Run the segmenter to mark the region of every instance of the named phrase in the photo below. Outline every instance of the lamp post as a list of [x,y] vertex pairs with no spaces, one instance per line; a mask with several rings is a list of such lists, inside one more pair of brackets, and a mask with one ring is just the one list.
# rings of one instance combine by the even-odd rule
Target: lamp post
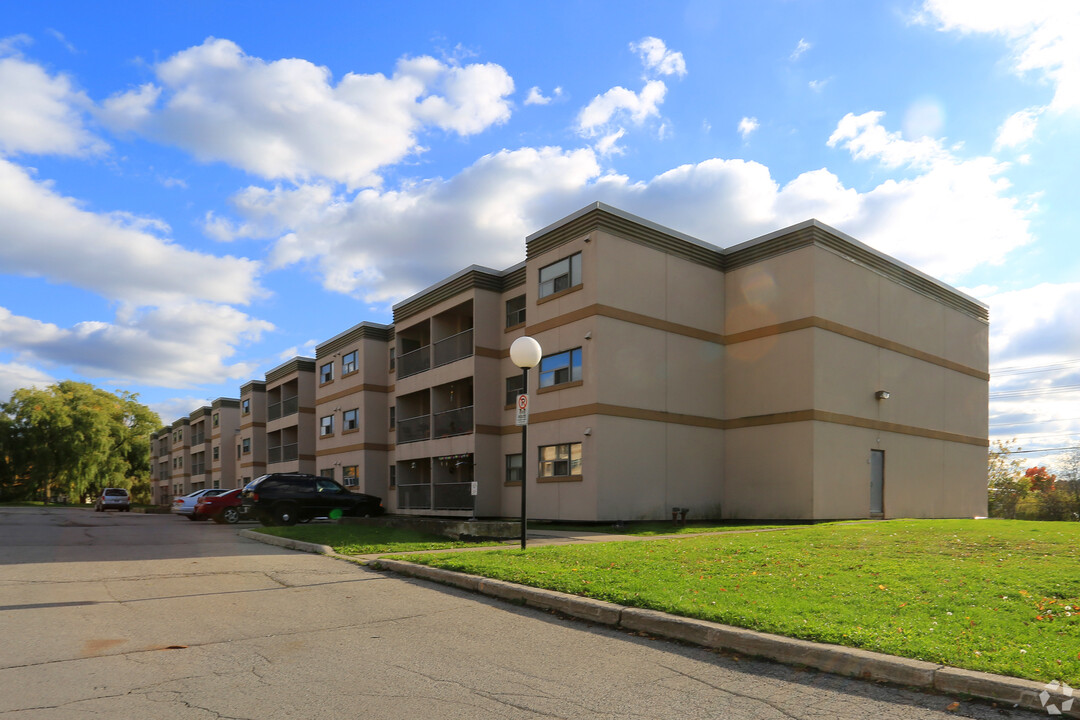
[[527,541],[527,438],[528,416],[528,370],[540,363],[542,355],[541,345],[534,339],[525,335],[515,340],[510,347],[510,356],[515,365],[522,368],[522,390],[517,402],[518,414],[517,423],[522,429],[521,476],[521,549],[525,549]]

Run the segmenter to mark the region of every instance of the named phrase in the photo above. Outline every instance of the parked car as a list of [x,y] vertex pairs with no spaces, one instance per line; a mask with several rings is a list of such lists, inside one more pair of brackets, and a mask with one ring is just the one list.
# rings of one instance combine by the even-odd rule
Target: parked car
[[265,525],[290,525],[317,517],[364,516],[381,515],[384,511],[381,498],[351,491],[333,480],[308,474],[292,473],[275,473],[262,476],[251,481],[241,492],[242,501],[248,515],[257,519]]
[[130,494],[126,489],[120,488],[105,488],[95,502],[95,511],[102,512],[109,509],[113,509],[124,512],[130,512]]
[[205,494],[198,498],[194,508],[193,519],[198,520],[211,519],[219,523],[233,524],[241,520],[241,501],[240,496],[241,488],[226,491],[218,495]]
[[171,512],[186,517],[190,520],[202,520],[207,519],[204,517],[197,517],[194,513],[196,503],[198,499],[206,495],[213,496],[219,495],[228,491],[225,489],[204,489],[195,491],[184,496],[175,498],[171,507]]

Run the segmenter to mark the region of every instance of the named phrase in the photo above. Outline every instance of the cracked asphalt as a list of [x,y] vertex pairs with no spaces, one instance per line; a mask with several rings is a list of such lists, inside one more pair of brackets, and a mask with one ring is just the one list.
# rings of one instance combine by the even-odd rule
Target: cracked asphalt
[[526,719],[531,718],[633,719],[910,718],[1038,718],[1047,716],[716,653],[590,625],[433,584],[380,573],[336,559],[285,550],[237,537],[237,527],[192,522],[172,516],[93,512],[81,509],[0,508],[0,718],[139,718],[242,718],[256,720],[280,718]]

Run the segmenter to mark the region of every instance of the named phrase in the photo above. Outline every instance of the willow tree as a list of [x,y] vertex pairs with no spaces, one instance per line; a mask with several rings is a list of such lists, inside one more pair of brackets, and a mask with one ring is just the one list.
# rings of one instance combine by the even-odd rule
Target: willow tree
[[149,434],[160,426],[159,416],[138,402],[137,395],[121,391],[114,394],[85,383],[64,381],[45,388],[23,388],[15,391],[4,407],[13,475],[34,495],[46,500],[60,493],[84,499],[107,487],[137,488],[149,480]]

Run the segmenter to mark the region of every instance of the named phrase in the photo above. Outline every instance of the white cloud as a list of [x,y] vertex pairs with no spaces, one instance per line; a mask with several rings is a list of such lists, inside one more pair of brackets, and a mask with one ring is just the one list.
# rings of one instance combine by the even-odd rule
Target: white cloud
[[626,119],[636,125],[641,125],[650,117],[659,116],[659,105],[663,103],[666,92],[666,86],[662,81],[654,80],[646,83],[641,92],[637,93],[622,87],[617,86],[596,97],[580,112],[577,123],[579,132],[588,137],[609,133],[605,129],[616,119]]
[[1012,114],[1000,127],[994,145],[995,149],[1014,148],[1024,145],[1033,137],[1036,130],[1039,116],[1042,112],[1042,108],[1030,108]]
[[0,154],[12,155],[21,153],[83,156],[104,151],[108,146],[86,129],[82,109],[91,105],[85,94],[74,88],[71,80],[65,75],[51,75],[39,65],[28,61],[17,54],[11,54],[17,44],[9,39],[5,48],[0,48]]
[[469,136],[510,118],[513,81],[503,68],[494,64],[451,65],[427,56],[399,60],[393,75],[346,73],[335,85],[330,70],[299,58],[266,61],[246,54],[230,40],[209,38],[202,44],[178,53],[154,67],[158,82],[113,96],[102,104],[99,119],[114,129],[136,131],[187,150],[203,161],[222,161],[267,179],[305,180],[324,178],[354,186],[379,184],[378,170],[421,150],[417,135],[425,129],[439,129]]
[[624,136],[626,131],[620,127],[618,130],[602,137],[595,145],[596,152],[602,156],[622,154],[625,150],[616,143]]
[[738,131],[744,141],[755,131],[759,128],[759,121],[754,117],[743,117],[738,124]]
[[524,102],[525,105],[546,105],[552,102],[552,100],[561,97],[563,93],[562,87],[556,87],[553,91],[551,96],[544,96],[539,87],[533,86],[530,90]]
[[193,386],[209,382],[246,378],[255,368],[250,363],[228,363],[238,344],[258,340],[262,332],[274,329],[270,323],[255,319],[229,306],[189,302],[133,313],[112,323],[89,321],[66,328],[15,314],[0,306],[0,349],[18,353],[20,361],[33,361],[36,365],[72,367],[84,376],[170,387]]
[[195,299],[242,304],[261,291],[256,278],[260,266],[254,261],[229,256],[218,257],[182,248],[159,235],[168,229],[160,221],[119,213],[94,213],[82,208],[77,200],[57,194],[48,183],[36,182],[25,169],[0,158],[0,265],[6,273],[41,277],[91,290],[105,297],[137,305],[161,305]]
[[12,362],[8,363],[0,363],[0,402],[6,402],[16,389],[30,387],[44,388],[56,382],[54,378],[45,373],[39,368],[19,362]]
[[820,80],[812,80],[808,82],[808,86],[812,91],[817,92],[821,92],[825,87],[831,80],[831,78],[828,78]]
[[522,260],[524,236],[597,199],[721,246],[732,245],[814,216],[867,243],[946,281],[955,281],[974,266],[1002,261],[1008,252],[1032,240],[1027,223],[1032,207],[1011,196],[1005,166],[987,158],[959,158],[937,144],[909,143],[880,127],[880,114],[842,119],[830,143],[864,160],[902,168],[905,179],[888,179],[861,193],[826,169],[804,172],[782,186],[761,163],[717,158],[681,166],[642,181],[603,172],[595,149],[526,148],[487,155],[452,179],[431,179],[397,191],[366,190],[350,195],[322,185],[285,189],[249,189],[232,200],[240,221],[221,221],[230,236],[274,238],[271,260],[278,267],[307,262],[321,274],[324,288],[375,303],[394,302],[473,263],[502,269]]
[[647,37],[636,43],[630,43],[630,49],[639,55],[647,72],[662,75],[675,75],[682,77],[686,75],[687,71],[684,57],[681,52],[669,50],[661,39],[654,37]]
[[926,0],[917,20],[936,25],[940,30],[1001,35],[1008,39],[1012,47],[1014,67],[1019,73],[1036,72],[1049,80],[1054,88],[1054,96],[1049,106],[1058,111],[1080,109],[1080,5],[1072,0],[1030,0],[1026,2],[981,2],[977,0]]
[[813,47],[812,44],[801,38],[792,52],[790,56],[790,61],[796,61],[800,59],[802,55]]

